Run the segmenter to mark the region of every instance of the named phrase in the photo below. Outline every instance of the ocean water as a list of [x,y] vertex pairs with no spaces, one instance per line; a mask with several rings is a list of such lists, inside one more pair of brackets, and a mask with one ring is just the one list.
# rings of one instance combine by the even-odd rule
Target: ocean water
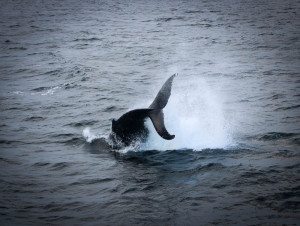
[[[0,87],[0,221],[1,225],[200,225],[299,225],[300,211],[300,163],[299,159],[300,127],[300,84],[299,1],[191,1],[128,1],[14,1],[2,0],[0,4]],[[116,150],[111,147],[108,137],[111,129],[111,120],[120,116],[129,110],[149,105],[164,82],[172,73],[177,73],[169,102],[164,110],[166,127],[170,133],[177,135],[173,141],[165,141],[157,135],[150,121],[146,122],[150,132],[149,138],[145,143]]]

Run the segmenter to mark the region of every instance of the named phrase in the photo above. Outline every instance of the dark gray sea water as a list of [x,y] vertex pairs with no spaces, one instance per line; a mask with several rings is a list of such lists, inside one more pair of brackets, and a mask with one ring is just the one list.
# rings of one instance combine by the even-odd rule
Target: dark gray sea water
[[[211,1],[147,1],[143,0],[123,1],[15,1],[1,0],[0,5],[0,73],[0,225],[247,225],[299,225],[300,215],[300,166],[299,155],[300,133],[300,84],[299,1],[235,1],[231,0]],[[170,133],[177,135],[173,141],[165,141],[156,134],[151,122],[147,122],[150,132],[148,142],[114,151],[108,139],[112,119],[117,118],[130,109],[149,106],[162,84],[172,73],[177,73],[169,103],[164,111],[166,126]]]

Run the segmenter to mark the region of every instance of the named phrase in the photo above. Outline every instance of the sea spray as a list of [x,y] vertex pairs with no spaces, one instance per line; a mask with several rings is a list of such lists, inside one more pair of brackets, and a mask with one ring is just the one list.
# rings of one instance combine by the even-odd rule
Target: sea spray
[[150,120],[147,120],[146,124],[150,131],[149,138],[146,143],[142,145],[143,149],[167,150],[176,149],[190,149],[199,150],[207,148],[224,148],[233,145],[228,123],[224,114],[222,100],[210,87],[204,79],[200,78],[194,78],[184,81],[180,81],[180,85],[173,88],[169,102],[164,110],[165,125],[170,134],[176,134],[174,140],[168,141],[161,138],[156,132]]

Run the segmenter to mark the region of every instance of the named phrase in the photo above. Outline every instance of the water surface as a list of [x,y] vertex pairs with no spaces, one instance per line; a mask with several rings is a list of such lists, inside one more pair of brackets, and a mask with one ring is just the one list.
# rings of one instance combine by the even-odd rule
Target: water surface
[[[299,3],[295,1],[121,1],[69,1],[1,1],[0,6],[0,101],[1,105],[0,120],[0,185],[1,189],[0,208],[0,221],[2,225],[62,224],[119,225],[237,225],[276,224],[298,225],[299,221],[299,165]],[[148,142],[139,146],[113,150],[105,138],[110,134],[111,120],[119,117],[128,110],[149,105],[164,82],[172,73],[177,73],[169,103],[164,111],[167,129],[177,137],[172,141],[164,141],[155,133],[151,122],[146,122],[151,132]]]

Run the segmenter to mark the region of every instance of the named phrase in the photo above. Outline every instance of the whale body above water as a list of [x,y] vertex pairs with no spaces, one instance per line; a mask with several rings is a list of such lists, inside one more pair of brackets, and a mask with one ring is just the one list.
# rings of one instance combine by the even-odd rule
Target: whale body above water
[[150,118],[156,131],[163,139],[170,140],[174,139],[176,135],[170,135],[165,127],[164,123],[164,119],[163,108],[167,105],[169,98],[171,94],[172,83],[174,78],[177,75],[175,74],[170,77],[166,81],[159,91],[154,100],[148,108],[145,108],[132,110],[124,114],[117,120],[113,119],[112,122],[112,132],[110,136],[114,141],[121,142],[122,144],[127,146],[137,141],[144,141],[147,139],[149,132],[145,124],[146,119]]

